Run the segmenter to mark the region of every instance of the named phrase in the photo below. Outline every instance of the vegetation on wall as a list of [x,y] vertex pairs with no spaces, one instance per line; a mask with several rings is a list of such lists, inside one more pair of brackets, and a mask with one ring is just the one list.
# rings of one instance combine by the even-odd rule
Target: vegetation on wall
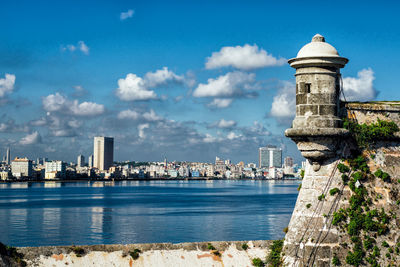
[[395,133],[399,131],[397,124],[391,121],[386,121],[378,119],[376,123],[369,124],[363,123],[364,124],[359,124],[346,118],[343,121],[343,127],[349,130],[352,135],[355,139],[359,148],[364,149],[368,148],[377,141],[382,140],[388,140],[393,139]]

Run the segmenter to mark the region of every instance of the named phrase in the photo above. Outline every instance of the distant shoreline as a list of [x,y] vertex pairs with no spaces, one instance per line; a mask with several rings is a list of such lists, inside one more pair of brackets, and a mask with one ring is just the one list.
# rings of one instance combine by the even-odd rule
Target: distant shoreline
[[35,180],[26,179],[11,181],[6,181],[2,180],[0,183],[10,183],[33,182],[37,182],[41,183],[52,182],[107,182],[130,181],[205,181],[210,180],[215,181],[213,180],[227,181],[225,180],[232,181],[248,180],[263,181],[276,181],[283,180],[287,181],[289,180],[298,181],[302,178],[283,178],[277,179],[255,178],[242,178],[238,179],[228,178],[206,177],[188,177],[186,178],[135,178],[113,179],[57,179]]

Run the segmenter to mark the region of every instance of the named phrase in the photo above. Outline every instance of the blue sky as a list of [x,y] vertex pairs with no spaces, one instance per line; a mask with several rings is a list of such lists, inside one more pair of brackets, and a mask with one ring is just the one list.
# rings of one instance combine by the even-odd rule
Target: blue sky
[[396,65],[400,58],[399,5],[396,1],[324,1],[282,1],[278,2],[260,1],[3,1],[0,11],[0,23],[3,27],[0,37],[0,152],[8,145],[12,147],[12,156],[27,156],[32,158],[47,156],[52,159],[75,160],[78,154],[90,155],[92,150],[92,137],[96,135],[115,136],[115,160],[160,160],[165,156],[172,160],[211,161],[218,156],[236,161],[257,162],[257,147],[271,143],[284,148],[284,156],[291,155],[298,161],[302,159],[293,143],[283,136],[283,131],[288,128],[293,117],[293,92],[294,70],[285,63],[287,59],[294,57],[302,46],[309,42],[314,34],[321,33],[343,56],[351,59],[342,72],[349,97],[354,100],[397,100],[400,94],[398,90]]

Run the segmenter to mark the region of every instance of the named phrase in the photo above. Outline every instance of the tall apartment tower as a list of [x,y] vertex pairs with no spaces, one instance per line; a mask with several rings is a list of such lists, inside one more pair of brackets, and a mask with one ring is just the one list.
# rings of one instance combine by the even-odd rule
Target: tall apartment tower
[[267,168],[272,167],[281,168],[282,166],[282,149],[274,146],[268,146],[266,147],[260,147],[259,150],[259,167],[262,168]]
[[6,153],[6,162],[9,166],[11,162],[10,151],[10,147],[8,147]]
[[94,159],[93,155],[90,155],[88,158],[88,167],[90,168],[94,167]]
[[79,167],[83,167],[85,164],[85,157],[83,155],[79,155],[77,158],[77,166]]
[[114,139],[111,137],[94,137],[94,154],[93,152],[94,158],[93,167],[97,168],[100,170],[108,170],[113,164],[113,153]]

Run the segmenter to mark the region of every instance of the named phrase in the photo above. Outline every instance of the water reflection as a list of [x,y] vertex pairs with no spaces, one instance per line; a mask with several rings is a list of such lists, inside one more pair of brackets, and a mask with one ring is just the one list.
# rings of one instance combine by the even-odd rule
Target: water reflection
[[245,181],[134,181],[112,182],[49,183],[30,183],[30,187],[25,184],[9,184],[0,187],[0,240],[5,243],[18,246],[89,244],[118,243],[178,242],[213,240],[277,239],[283,236],[282,229],[289,221],[297,196],[298,182]]

